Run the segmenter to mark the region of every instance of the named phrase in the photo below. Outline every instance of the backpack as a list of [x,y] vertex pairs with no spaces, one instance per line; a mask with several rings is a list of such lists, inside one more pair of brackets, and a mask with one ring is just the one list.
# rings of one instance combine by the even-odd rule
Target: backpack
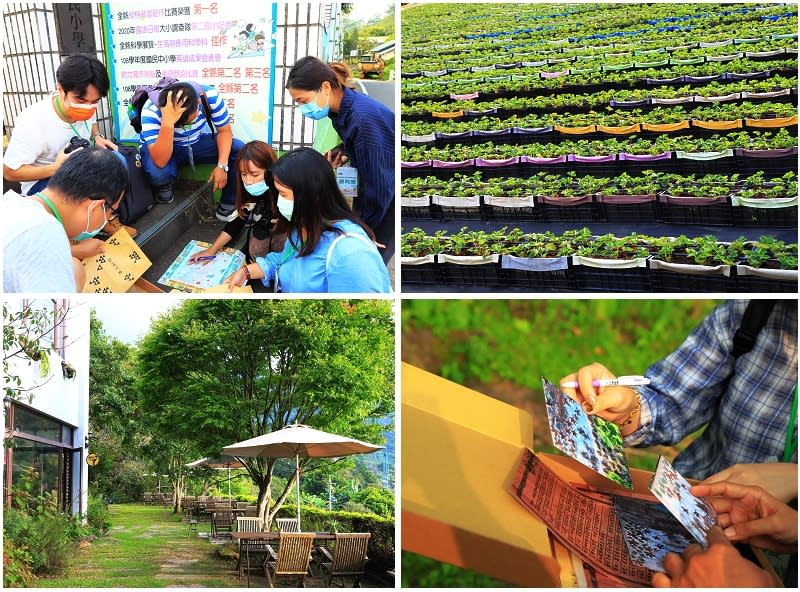
[[[145,85],[137,87],[132,96],[129,102],[127,111],[131,126],[137,133],[141,133],[142,128],[141,121],[141,111],[148,97],[154,105],[158,106],[158,99],[161,91],[168,86],[181,81],[170,77],[163,77],[154,85]],[[190,81],[184,81],[193,86],[198,94],[201,100],[205,117],[213,135],[215,135],[215,128],[211,119],[211,111],[203,88],[198,83]]]
[[141,159],[138,149],[118,144],[118,152],[125,157],[128,171],[128,183],[124,197],[117,209],[120,222],[126,225],[130,225],[134,223],[143,215],[153,207],[154,203],[153,192],[142,168]]

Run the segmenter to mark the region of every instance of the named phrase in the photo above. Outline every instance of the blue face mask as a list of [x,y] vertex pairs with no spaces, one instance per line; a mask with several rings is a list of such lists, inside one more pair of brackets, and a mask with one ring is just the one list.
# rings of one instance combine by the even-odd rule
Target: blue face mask
[[103,209],[103,221],[97,229],[90,231],[89,228],[91,213],[91,204],[87,212],[87,222],[86,231],[82,232],[78,235],[72,238],[76,241],[82,241],[94,237],[101,232],[104,227],[108,221],[106,217],[105,210],[105,203],[101,201]]
[[243,183],[246,190],[250,195],[255,196],[260,196],[264,194],[269,188],[265,180],[260,181],[249,185]]
[[291,220],[293,212],[293,208],[294,202],[286,199],[281,196],[278,196],[277,201],[277,207],[282,216],[288,220]]
[[299,109],[302,115],[314,120],[319,120],[329,115],[329,99],[323,107],[317,105],[316,101],[321,91],[321,87],[314,99],[314,100],[307,103],[299,105]]

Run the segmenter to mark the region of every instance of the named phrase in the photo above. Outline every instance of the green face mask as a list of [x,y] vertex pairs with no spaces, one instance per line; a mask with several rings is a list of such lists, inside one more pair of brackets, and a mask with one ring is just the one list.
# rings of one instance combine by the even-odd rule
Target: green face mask
[[108,221],[105,211],[105,203],[101,201],[103,212],[103,221],[99,227],[94,230],[89,230],[91,211],[93,204],[90,204],[87,210],[87,223],[86,230],[73,238],[73,240],[80,241],[92,238],[101,232]]

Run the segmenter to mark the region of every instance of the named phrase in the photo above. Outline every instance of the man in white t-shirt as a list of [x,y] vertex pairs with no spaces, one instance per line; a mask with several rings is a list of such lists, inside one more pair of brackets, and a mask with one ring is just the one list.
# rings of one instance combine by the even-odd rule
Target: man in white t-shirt
[[128,180],[127,169],[112,151],[96,148],[86,148],[77,151],[61,164],[45,188],[28,197],[9,191],[0,200],[0,223],[3,245],[3,293],[36,292],[77,292],[82,288],[85,277],[82,264],[70,252],[70,239],[79,242],[90,239],[102,230],[107,223],[112,208],[116,207],[122,199]]
[[[3,175],[6,180],[20,183],[22,195],[32,195],[46,187],[49,180],[74,151],[65,153],[71,139],[76,137],[92,145],[113,150],[124,165],[124,158],[118,154],[116,144],[106,139],[99,131],[96,114],[97,106],[109,89],[109,79],[104,64],[92,56],[75,55],[65,58],[56,72],[57,92],[23,110],[16,119],[9,145],[3,156]],[[107,232],[112,233],[122,227],[116,218],[110,222]],[[132,227],[127,230],[133,237],[137,233]]]

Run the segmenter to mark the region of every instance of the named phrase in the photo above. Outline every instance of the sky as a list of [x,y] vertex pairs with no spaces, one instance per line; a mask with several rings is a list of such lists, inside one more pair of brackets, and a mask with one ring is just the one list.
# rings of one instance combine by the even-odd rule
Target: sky
[[184,298],[177,296],[172,297],[168,295],[155,297],[151,294],[120,294],[102,298],[95,298],[89,303],[95,310],[97,318],[102,321],[105,331],[111,336],[131,345],[138,341],[148,330],[152,320],[173,306],[182,302]]
[[390,2],[360,1],[358,2],[352,2],[353,8],[351,13],[347,16],[350,18],[360,20],[365,22],[376,16],[384,16],[390,4]]

